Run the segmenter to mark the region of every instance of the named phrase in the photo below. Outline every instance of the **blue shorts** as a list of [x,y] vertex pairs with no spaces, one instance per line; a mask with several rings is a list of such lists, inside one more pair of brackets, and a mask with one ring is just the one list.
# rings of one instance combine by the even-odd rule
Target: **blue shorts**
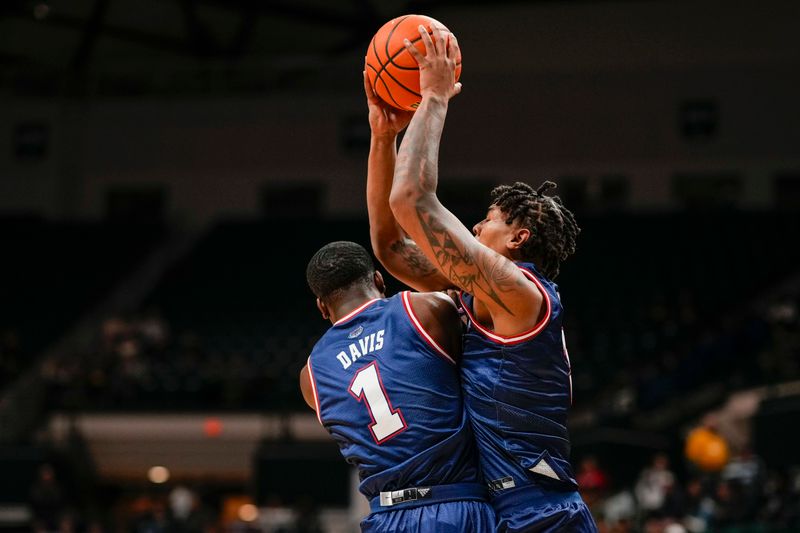
[[[493,533],[495,529],[495,515],[492,506],[488,503],[486,486],[476,483],[460,483],[405,490],[395,492],[402,493],[405,500],[390,504],[382,503],[382,498],[376,496],[370,500],[371,514],[361,522],[361,532],[389,533]],[[420,492],[414,497],[406,497],[410,491],[425,490],[425,496]]]
[[409,508],[404,508],[371,514],[361,522],[361,531],[365,533],[481,533],[495,533],[495,517],[493,509],[488,502],[474,501],[450,501]]
[[504,490],[491,500],[497,516],[497,533],[537,533],[542,532],[597,533],[597,526],[588,508],[577,491],[560,492],[543,490],[536,486],[524,486],[519,488]]

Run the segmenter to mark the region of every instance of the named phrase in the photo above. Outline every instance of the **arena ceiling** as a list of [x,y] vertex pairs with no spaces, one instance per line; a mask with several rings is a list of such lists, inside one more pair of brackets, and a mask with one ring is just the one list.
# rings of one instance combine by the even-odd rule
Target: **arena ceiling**
[[374,31],[385,21],[400,14],[412,12],[435,13],[443,8],[499,3],[491,0],[340,0],[1,0],[0,5],[0,85],[17,93],[105,94],[183,92],[229,92],[302,87],[309,84],[322,68],[365,47]]

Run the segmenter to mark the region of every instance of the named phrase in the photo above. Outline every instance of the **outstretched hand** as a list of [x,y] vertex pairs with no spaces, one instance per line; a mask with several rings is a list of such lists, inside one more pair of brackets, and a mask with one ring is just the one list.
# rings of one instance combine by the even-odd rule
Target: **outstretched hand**
[[408,39],[404,39],[404,46],[409,53],[418,63],[420,74],[420,88],[423,99],[427,96],[439,96],[448,100],[461,92],[461,83],[456,81],[455,75],[457,60],[460,56],[460,50],[456,37],[445,28],[435,22],[431,22],[432,37],[422,24],[418,28],[425,50],[424,56]]
[[367,76],[366,71],[363,71],[364,85],[369,113],[369,123],[373,135],[380,136],[386,135],[395,136],[408,125],[413,115],[412,111],[405,111],[391,107],[380,99],[375,93]]

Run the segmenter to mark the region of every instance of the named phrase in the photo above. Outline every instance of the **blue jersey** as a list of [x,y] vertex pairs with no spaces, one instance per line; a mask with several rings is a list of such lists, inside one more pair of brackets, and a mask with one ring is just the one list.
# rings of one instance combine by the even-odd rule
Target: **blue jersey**
[[575,490],[577,486],[569,461],[570,445],[566,426],[568,409],[571,403],[570,365],[563,337],[561,304],[556,285],[539,274],[532,263],[519,263],[523,273],[538,286],[543,295],[544,316],[532,330],[510,337],[501,336],[482,326],[473,318],[473,296],[461,293],[461,301],[469,319],[464,341],[462,376],[465,401],[475,434],[484,479],[496,494],[506,489],[534,484],[561,490]]
[[369,301],[335,323],[316,344],[309,358],[308,364],[319,420],[337,442],[345,459],[358,468],[361,481],[360,490],[370,500],[381,492],[425,485],[479,482],[477,460],[473,436],[464,411],[458,370],[454,362],[423,328],[414,314],[408,292],[388,298]]

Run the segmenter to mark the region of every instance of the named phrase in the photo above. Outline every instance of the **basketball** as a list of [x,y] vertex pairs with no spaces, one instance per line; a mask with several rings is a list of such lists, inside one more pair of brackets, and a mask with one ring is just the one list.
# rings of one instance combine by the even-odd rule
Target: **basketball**
[[[368,48],[366,58],[366,70],[369,81],[374,91],[383,101],[396,108],[411,111],[417,108],[421,100],[419,74],[417,62],[406,50],[403,43],[404,39],[411,41],[421,53],[425,54],[425,48],[417,26],[422,25],[432,34],[431,23],[437,21],[428,16],[411,14],[398,17],[384,24],[374,36]],[[457,64],[455,75],[456,81],[461,77],[461,55],[456,60]]]

